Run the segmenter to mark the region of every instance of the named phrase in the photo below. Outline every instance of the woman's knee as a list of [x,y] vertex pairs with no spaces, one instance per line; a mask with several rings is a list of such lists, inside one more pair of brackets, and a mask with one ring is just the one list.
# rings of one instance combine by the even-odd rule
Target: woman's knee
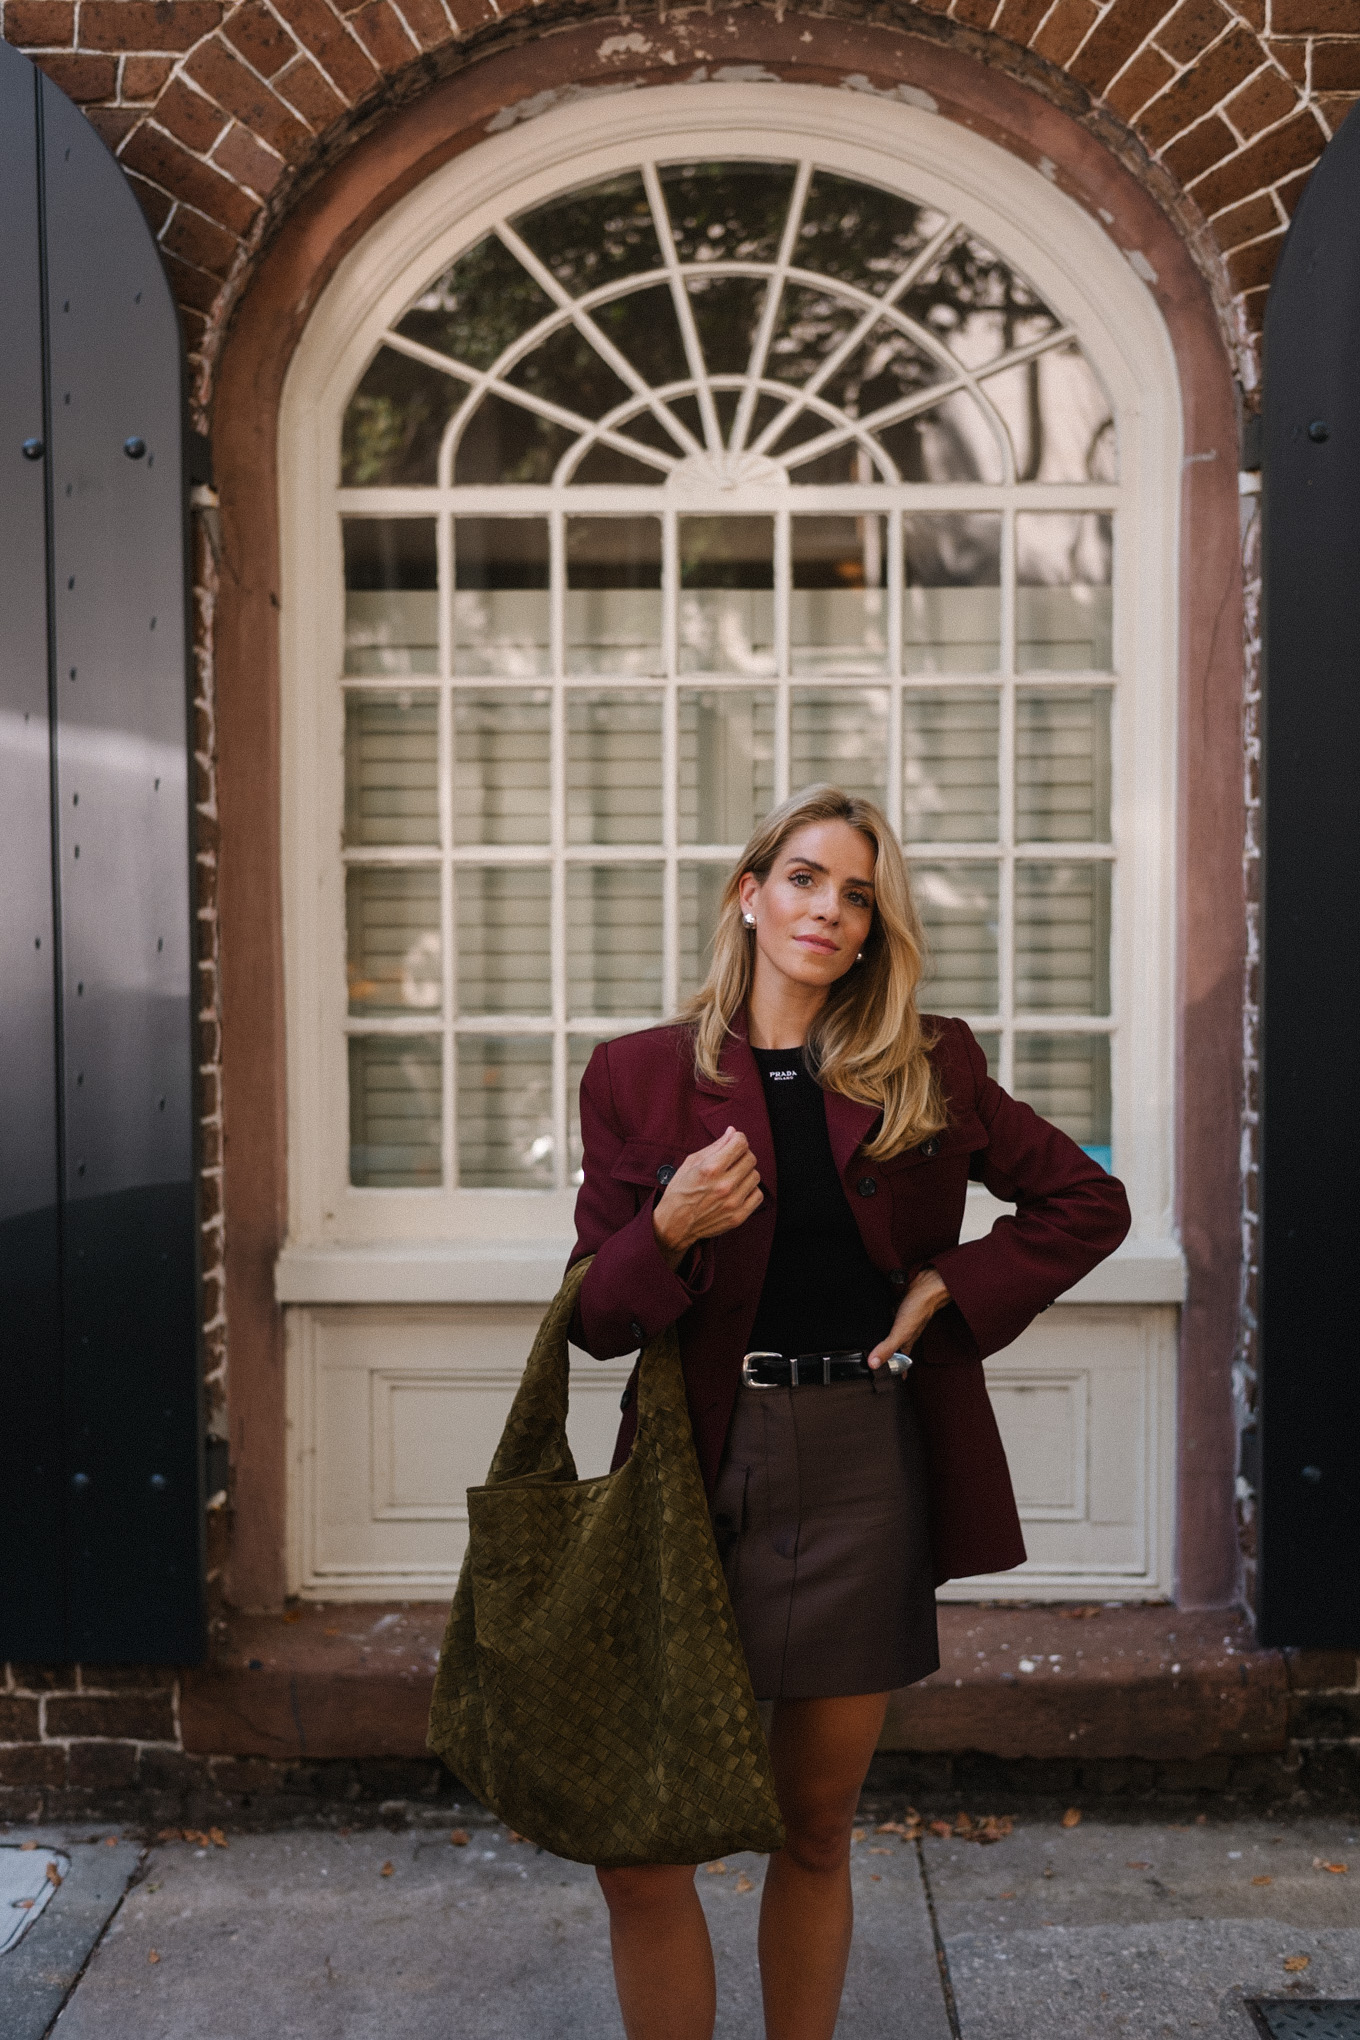
[[817,1874],[834,1874],[843,1869],[849,1859],[854,1810],[847,1814],[841,1806],[819,1807],[814,1805],[785,1811],[785,1845],[783,1853],[804,1870]]
[[596,1875],[612,1917],[639,1917],[665,1911],[684,1902],[693,1889],[694,1866],[642,1865],[617,1868],[597,1868]]

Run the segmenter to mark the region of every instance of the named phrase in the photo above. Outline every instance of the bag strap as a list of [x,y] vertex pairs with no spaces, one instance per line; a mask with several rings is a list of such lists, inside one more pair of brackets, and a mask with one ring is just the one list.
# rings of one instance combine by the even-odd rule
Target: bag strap
[[572,1482],[578,1477],[566,1434],[569,1367],[569,1329],[584,1277],[593,1257],[586,1257],[571,1266],[542,1319],[487,1478],[487,1486],[536,1473]]

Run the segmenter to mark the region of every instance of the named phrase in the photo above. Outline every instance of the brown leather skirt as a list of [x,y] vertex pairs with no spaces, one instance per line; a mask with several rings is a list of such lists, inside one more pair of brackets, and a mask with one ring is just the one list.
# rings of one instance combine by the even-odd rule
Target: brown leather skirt
[[905,1385],[884,1371],[874,1379],[792,1389],[740,1388],[711,1505],[715,1531],[756,1696],[763,1700],[882,1692],[910,1684],[939,1668],[936,1614],[927,1523],[924,1450],[917,1416]]

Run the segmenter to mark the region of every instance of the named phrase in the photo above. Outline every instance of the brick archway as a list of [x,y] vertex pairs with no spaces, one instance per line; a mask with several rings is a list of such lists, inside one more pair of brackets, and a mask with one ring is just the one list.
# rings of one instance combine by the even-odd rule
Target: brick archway
[[[200,360],[199,401],[208,399],[217,343],[261,247],[304,188],[389,110],[499,47],[576,28],[594,7],[548,9],[522,0],[156,0],[4,0],[3,31],[79,102],[119,156],[157,233],[179,298],[190,348]],[[1098,135],[1174,216],[1212,287],[1245,387],[1255,384],[1255,337],[1284,231],[1308,173],[1360,89],[1360,39],[1344,0],[1075,0],[918,0],[877,31],[898,38],[897,81],[909,89],[923,42],[946,43],[1020,79]],[[696,10],[655,16],[599,12],[599,69],[625,87],[656,71],[673,79],[750,58],[753,45],[785,40],[792,59],[814,31],[787,12],[746,3],[720,13]],[[840,24],[820,12],[807,18],[823,45]]]

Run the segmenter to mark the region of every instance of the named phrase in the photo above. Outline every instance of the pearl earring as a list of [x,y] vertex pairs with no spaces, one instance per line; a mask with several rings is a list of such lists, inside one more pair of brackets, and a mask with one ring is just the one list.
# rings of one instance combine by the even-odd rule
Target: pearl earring
[[755,915],[745,911],[743,914],[743,923],[749,929],[753,929],[756,925]]
[[857,953],[856,962],[863,961],[864,952],[862,950]]

